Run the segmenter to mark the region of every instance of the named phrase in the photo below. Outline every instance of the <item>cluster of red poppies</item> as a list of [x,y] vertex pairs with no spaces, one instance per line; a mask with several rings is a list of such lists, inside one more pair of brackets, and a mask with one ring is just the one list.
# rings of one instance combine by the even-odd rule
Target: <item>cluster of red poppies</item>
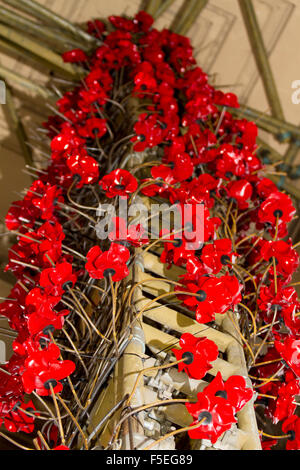
[[[236,422],[235,414],[252,398],[253,392],[251,388],[247,388],[245,379],[241,376],[231,376],[224,384],[220,371],[209,385],[208,385],[198,394],[196,403],[186,403],[187,409],[195,420],[191,425],[195,427],[188,432],[192,439],[209,439],[212,443],[216,442],[218,438]],[[189,333],[184,333],[181,337],[179,343],[181,349],[173,349],[174,354],[179,362],[177,370],[186,372],[189,377],[199,380],[203,378],[212,367],[211,362],[216,360],[219,353],[218,348],[215,343],[205,337],[197,338]]]
[[0,391],[1,403],[1,417],[7,429],[14,432],[22,431],[30,433],[34,428],[34,420],[37,413],[32,402],[24,403],[24,394],[34,392],[43,397],[60,391],[64,388],[62,381],[75,370],[75,362],[60,359],[60,349],[49,339],[52,332],[63,327],[65,316],[69,314],[69,310],[65,309],[61,299],[65,291],[73,286],[77,279],[72,267],[72,255],[63,253],[63,241],[65,237],[62,227],[58,220],[59,205],[64,202],[63,191],[56,185],[44,181],[36,180],[27,192],[23,200],[13,203],[6,217],[6,227],[17,234],[18,241],[9,249],[9,262],[5,268],[14,274],[17,280],[8,297],[0,306],[0,314],[7,318],[12,329],[19,333],[13,343],[14,354],[0,371],[1,379]]
[[[265,413],[275,421],[283,421],[282,430],[289,435],[287,449],[300,448],[300,424],[295,412],[295,397],[299,392],[300,345],[297,293],[289,283],[298,263],[298,256],[290,241],[279,239],[287,236],[287,225],[296,213],[291,200],[263,175],[263,166],[256,154],[257,126],[245,119],[235,119],[226,107],[239,107],[235,94],[221,92],[208,84],[207,75],[196,65],[189,39],[167,30],[159,31],[152,26],[153,19],[143,11],[131,19],[111,16],[107,25],[98,20],[88,23],[88,32],[103,42],[90,56],[80,49],[65,52],[62,59],[86,69],[86,76],[73,90],[65,93],[57,102],[58,114],[49,118],[45,126],[51,139],[51,160],[48,167],[28,190],[23,200],[13,203],[6,217],[7,228],[17,235],[18,241],[10,250],[7,268],[16,276],[17,282],[6,301],[0,307],[0,313],[9,319],[10,326],[18,332],[13,356],[0,372],[1,416],[8,430],[32,432],[35,412],[32,402],[24,404],[24,393],[34,392],[45,396],[62,391],[65,380],[75,369],[74,362],[60,359],[60,350],[53,341],[52,331],[61,329],[70,310],[65,308],[67,295],[71,295],[78,278],[87,271],[91,278],[120,281],[128,275],[132,246],[142,246],[149,243],[140,226],[127,227],[124,220],[116,217],[107,248],[93,246],[76,261],[80,268],[74,272],[73,257],[65,239],[70,226],[63,232],[63,221],[76,221],[76,230],[83,228],[82,207],[68,206],[66,197],[70,189],[98,192],[109,200],[119,196],[127,198],[138,191],[147,196],[158,196],[176,205],[179,211],[187,203],[190,208],[183,221],[183,227],[189,234],[203,226],[203,239],[190,248],[190,236],[161,233],[163,247],[161,262],[186,267],[186,273],[181,277],[177,295],[184,305],[194,311],[198,322],[213,322],[215,315],[234,310],[244,317],[253,312],[248,319],[250,334],[265,344],[259,356],[259,365],[253,364],[251,372],[259,391],[274,397],[265,400]],[[235,422],[235,414],[253,395],[242,377],[230,377],[225,384],[219,374],[198,396],[198,403],[186,405],[196,422],[204,420],[200,426],[190,432],[191,437],[215,440]],[[175,352],[177,359],[186,358],[179,366],[191,377],[202,378],[218,355],[217,347],[210,341],[185,335],[181,339],[182,350]],[[153,147],[162,164],[152,166],[149,176],[139,179],[113,161],[114,150],[126,139],[132,141],[133,150],[153,157]],[[131,129],[115,143],[111,139],[111,120],[106,117],[107,106],[117,104],[122,111],[124,102],[130,102],[131,115],[127,116]],[[127,97],[118,92],[119,77],[126,77]],[[194,208],[199,204],[203,205],[201,222]],[[104,158],[110,166],[101,167]],[[116,103],[119,95],[123,104]],[[253,317],[258,325],[251,324]]]

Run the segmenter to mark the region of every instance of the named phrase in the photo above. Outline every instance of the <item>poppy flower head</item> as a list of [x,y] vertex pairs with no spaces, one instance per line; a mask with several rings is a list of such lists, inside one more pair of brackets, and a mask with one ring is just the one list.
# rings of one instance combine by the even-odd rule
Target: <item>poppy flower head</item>
[[276,445],[277,445],[278,441],[277,439],[267,439],[269,440],[264,440],[261,442],[262,448],[262,450],[266,451],[267,450],[272,450],[270,449]]
[[113,171],[109,174],[104,176],[99,183],[103,190],[105,191],[106,197],[111,198],[117,196],[121,196],[128,197],[128,195],[134,193],[138,187],[138,183],[135,177],[126,170],[118,169]]
[[293,249],[291,239],[287,242],[280,240],[275,241],[265,241],[261,248],[261,255],[265,261],[273,262],[273,257],[275,261],[277,273],[287,277],[297,270],[299,263],[299,256],[296,250]]
[[300,448],[300,419],[298,416],[294,415],[284,421],[282,425],[282,431],[289,436],[287,439],[286,446],[286,450],[299,450]]
[[156,146],[162,142],[164,134],[162,130],[165,130],[165,124],[162,125],[159,121],[158,117],[154,115],[149,116],[145,113],[139,115],[138,121],[134,125],[135,136],[131,138],[131,141],[135,143],[133,149],[138,152],[143,151],[147,148],[151,148]]
[[2,420],[6,429],[10,432],[14,433],[19,432],[32,433],[34,429],[34,423],[35,419],[34,415],[38,416],[40,413],[36,413],[36,409],[32,401],[30,401],[27,403],[20,401],[13,400],[8,406],[3,403],[0,407],[0,423]]
[[284,378],[286,382],[277,384],[276,396],[278,397],[276,401],[270,399],[271,411],[271,415],[273,423],[276,424],[280,421],[284,421],[286,419],[291,417],[295,412],[297,406],[295,402],[295,398],[300,392],[299,379],[295,377],[295,375],[290,369],[286,371]]
[[102,252],[99,246],[92,247],[87,254],[87,258],[86,269],[91,277],[97,279],[101,279],[105,277],[111,277],[113,281],[120,281],[130,274],[126,263],[129,261],[130,253],[127,247],[117,243],[112,243],[108,251]]
[[55,447],[51,450],[56,451],[66,451],[71,450],[68,446],[64,445],[60,445]]
[[40,217],[44,220],[48,220],[53,218],[54,214],[58,207],[58,204],[64,202],[64,199],[62,195],[62,190],[55,185],[51,185],[48,183],[45,185],[42,183],[38,185],[34,184],[32,185],[27,194],[27,200],[30,200],[33,206],[35,206],[40,212]]
[[203,247],[200,258],[205,268],[207,273],[212,274],[216,274],[221,271],[222,268],[226,266],[230,266],[233,257],[232,248],[232,241],[229,239],[218,239],[211,244],[207,244]]
[[85,125],[79,128],[78,131],[79,133],[82,137],[96,139],[96,138],[100,139],[106,133],[107,129],[106,125],[106,121],[105,119],[95,118],[91,118],[86,120]]
[[182,349],[172,349],[173,352],[178,360],[184,359],[184,361],[178,364],[178,371],[185,371],[189,377],[196,379],[201,379],[212,367],[210,363],[216,360],[218,356],[218,348],[214,342],[204,337],[198,338],[189,333],[184,333],[180,339],[179,345]]
[[191,439],[209,439],[214,444],[220,436],[227,430],[229,430],[236,421],[234,409],[224,398],[218,397],[211,397],[201,391],[197,396],[197,403],[186,403],[186,407],[188,411],[192,416],[195,419],[191,425],[194,426],[199,423],[198,427],[192,430],[188,431],[188,433]]
[[152,25],[154,21],[153,17],[151,15],[144,11],[139,11],[135,16],[133,20],[133,22],[136,26],[138,30],[140,30],[144,32],[148,32],[151,28]]
[[60,355],[60,350],[55,344],[50,343],[48,347],[40,351],[35,352],[28,356],[25,362],[25,369],[22,376],[22,380],[26,393],[31,393],[35,390],[38,395],[43,396],[47,396],[51,395],[51,387],[55,393],[58,393],[62,391],[63,387],[62,380],[72,374],[75,369],[75,364],[69,360],[62,361],[58,359]]
[[58,264],[52,268],[44,269],[41,274],[39,283],[46,293],[56,296],[60,296],[69,289],[73,287],[77,279],[76,275],[72,271],[72,264],[67,262],[63,262]]
[[88,60],[88,58],[84,51],[78,48],[79,49],[74,49],[66,52],[62,55],[63,61],[69,63],[73,63],[84,62]]
[[271,193],[260,206],[258,213],[258,217],[260,222],[266,224],[271,224],[271,226],[275,226],[278,219],[278,224],[285,224],[291,221],[296,211],[293,205],[290,197],[286,194],[276,191],[278,192]]
[[274,345],[276,349],[282,358],[289,366],[295,374],[299,377],[300,375],[300,339],[294,337],[290,335],[287,335],[282,342],[279,338],[275,340]]
[[97,162],[94,158],[87,155],[88,154],[76,154],[72,155],[67,159],[66,163],[72,174],[76,175],[77,181],[77,188],[82,188],[86,184],[93,184],[98,180],[99,176],[99,166]]
[[137,247],[145,245],[149,242],[149,239],[143,235],[145,231],[141,224],[136,225],[130,224],[127,228],[126,222],[123,218],[117,217],[113,217],[111,221],[112,223],[112,230],[107,237],[112,241],[119,241],[128,244],[128,246],[135,246]]
[[214,102],[219,105],[231,107],[235,108],[239,108],[240,106],[236,95],[232,93],[223,93],[223,92],[219,90],[215,92],[214,97]]
[[240,411],[249,400],[253,397],[253,393],[252,389],[247,387],[245,377],[234,375],[229,377],[225,383],[223,380],[220,372],[219,371],[214,379],[204,390],[207,395],[218,396],[225,398],[229,402],[236,412]]
[[187,241],[182,233],[170,233],[168,229],[162,229],[160,232],[160,236],[162,239],[164,246],[162,253],[160,258],[162,263],[168,263],[170,266],[173,262],[176,265],[182,265],[190,258],[191,254]]
[[249,201],[252,195],[253,191],[252,185],[246,180],[240,180],[229,183],[226,188],[228,190],[228,194],[232,201],[233,201],[238,205],[239,209],[243,210],[248,208],[249,206]]
[[[189,296],[179,295],[183,300],[184,304],[196,311],[196,320],[200,323],[207,323],[215,319],[215,313],[223,314],[235,305],[241,301],[241,286],[235,276],[226,275],[219,278],[212,276],[205,275],[198,279],[197,284],[192,282],[186,281],[186,291],[196,294],[193,296]],[[182,288],[176,290],[182,290]]]
[[138,95],[139,99],[140,98],[146,97],[148,93],[154,93],[156,90],[158,85],[154,75],[154,71],[153,67],[150,62],[142,62],[138,67],[134,79],[135,86],[134,90]]
[[88,24],[88,33],[97,37],[97,38],[101,38],[102,36],[102,34],[105,30],[105,24],[101,21],[97,19],[96,19],[92,21],[88,21],[87,26]]
[[278,189],[275,183],[267,178],[263,178],[258,181],[258,182],[256,186],[256,190],[261,199],[266,199],[273,193],[279,192],[278,191]]

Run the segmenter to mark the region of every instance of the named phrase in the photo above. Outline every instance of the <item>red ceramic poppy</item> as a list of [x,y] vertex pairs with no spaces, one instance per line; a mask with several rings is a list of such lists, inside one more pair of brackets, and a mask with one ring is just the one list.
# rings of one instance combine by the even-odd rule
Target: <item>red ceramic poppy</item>
[[24,201],[17,201],[13,202],[5,218],[5,223],[8,230],[18,230],[24,223],[28,227],[33,227],[34,221],[39,215],[39,210],[32,205],[30,201],[22,200]]
[[8,405],[1,403],[0,406],[0,423],[2,418],[5,428],[10,432],[14,433],[19,432],[32,433],[34,429],[34,423],[35,419],[33,415],[39,416],[39,413],[36,413],[36,409],[32,401],[26,403],[19,401],[13,401]]
[[118,169],[113,171],[109,174],[104,176],[99,183],[102,188],[105,192],[108,198],[112,198],[116,196],[123,196],[128,197],[128,195],[136,191],[138,187],[138,183],[135,177],[126,170]]
[[54,185],[54,186],[47,184],[42,187],[37,189],[40,193],[35,192],[32,188],[28,191],[33,194],[31,194],[31,200],[33,205],[40,210],[40,215],[43,220],[48,220],[52,218],[54,213],[57,208],[57,203],[63,203],[64,199],[62,196],[62,191]]
[[222,376],[219,371],[216,376],[212,382],[206,387],[205,387],[204,391],[207,396],[218,396],[224,398],[233,408],[236,412],[240,411],[249,400],[253,397],[253,393],[252,389],[247,387],[245,378],[237,375],[233,375],[228,378],[226,382],[223,381]]
[[222,144],[219,148],[218,156],[214,163],[214,167],[216,168],[216,175],[227,180],[232,178],[234,176],[240,177],[245,175],[246,171],[245,161],[243,153],[239,150],[229,144]]
[[278,191],[278,189],[275,183],[267,178],[261,178],[263,179],[259,180],[256,186],[256,190],[258,194],[262,199],[266,199],[273,193],[279,192]]
[[[279,385],[278,390],[276,394],[278,397],[272,410],[272,419],[275,424],[288,418],[293,415],[297,407],[296,402],[296,397],[300,392],[300,388],[299,379],[295,377],[294,373],[289,369],[285,374],[285,383]],[[270,404],[274,404],[274,400],[270,400]]]
[[49,262],[49,258],[54,263],[58,261],[61,256],[62,252],[62,241],[66,238],[62,228],[62,225],[56,221],[52,221],[50,222],[46,222],[41,226],[37,229],[37,235],[40,241],[38,248],[40,252],[43,256],[43,262],[47,265]]
[[139,247],[147,244],[150,240],[144,235],[145,231],[141,224],[136,225],[130,224],[127,228],[126,222],[123,218],[117,217],[113,217],[111,221],[112,223],[112,230],[107,237],[112,241],[119,241],[123,242],[128,243],[128,245]]
[[182,154],[174,157],[173,161],[170,161],[169,166],[164,165],[154,166],[151,170],[151,174],[154,179],[160,179],[169,184],[173,184],[176,182],[183,181],[191,177],[193,172],[194,167],[191,158],[186,154]]
[[112,243],[108,251],[102,252],[99,246],[95,246],[90,249],[87,255],[86,269],[92,278],[99,279],[111,276],[113,281],[119,281],[125,278],[130,273],[126,264],[130,257],[130,252],[125,246],[116,243]]
[[63,328],[64,322],[64,317],[68,315],[71,312],[68,310],[61,310],[60,312],[56,312],[50,309],[42,311],[42,313],[38,310],[30,314],[27,321],[27,326],[29,331],[31,335],[35,335],[41,332],[45,334],[52,332],[57,329],[58,330]]
[[[80,97],[78,103],[79,109],[85,113],[89,113],[93,114],[97,112],[97,108],[102,107],[108,99],[108,95],[103,87],[99,85],[98,87],[92,86],[88,87],[88,89],[81,89],[79,93]],[[79,138],[76,140],[79,141]]]
[[134,66],[141,62],[141,56],[138,48],[136,44],[132,41],[132,37],[130,32],[126,31],[116,30],[107,35],[105,42],[106,46],[113,51],[117,63],[114,67],[120,67],[129,65]]
[[51,395],[51,384],[54,393],[58,393],[62,391],[63,387],[62,380],[72,374],[75,369],[75,364],[69,360],[62,361],[58,359],[60,355],[60,350],[55,344],[51,343],[48,348],[31,354],[25,361],[25,370],[22,376],[22,380],[26,393],[31,393],[35,390],[38,395],[43,396]]
[[268,439],[270,440],[265,440],[261,442],[262,448],[262,450],[266,451],[269,450],[276,445],[277,445],[278,441],[277,439]]
[[212,366],[210,363],[216,360],[218,356],[218,348],[214,342],[206,338],[207,337],[197,338],[189,333],[184,333],[181,337],[179,342],[180,350],[176,349],[172,349],[173,352],[177,360],[185,359],[183,360],[185,361],[178,364],[178,371],[185,371],[189,377],[196,379],[200,379],[204,377],[206,373],[210,370]]
[[[107,93],[109,93],[111,89],[113,84],[113,80],[108,70],[104,67],[98,68],[100,67],[96,67],[91,69],[91,70],[87,75],[84,80],[87,88],[95,90],[95,92],[103,90]],[[99,124],[99,129],[104,131],[104,125],[106,121],[105,119],[99,121],[99,117],[91,117],[91,118],[87,115],[86,117],[93,120],[96,119],[95,123]],[[97,115],[99,113],[94,113]],[[91,121],[91,125],[92,123],[94,121]]]
[[248,208],[249,206],[249,201],[252,195],[253,191],[252,186],[247,180],[241,180],[243,179],[229,183],[226,187],[229,196],[231,200],[235,202],[238,206],[239,209],[243,210]]
[[93,184],[98,180],[99,176],[99,167],[97,161],[93,158],[84,153],[80,154],[75,154],[71,156],[67,159],[67,165],[71,172],[76,175],[79,180],[77,187],[80,188],[86,184]]
[[235,125],[237,133],[236,140],[235,142],[237,145],[242,144],[244,148],[250,151],[254,151],[257,147],[256,141],[258,133],[258,129],[256,124],[254,122],[250,122],[245,119],[235,120]]
[[107,129],[106,125],[106,121],[105,119],[95,118],[89,118],[91,119],[87,119],[84,126],[78,128],[79,135],[86,138],[100,139],[106,133]]
[[30,334],[27,328],[23,329],[25,330],[20,330],[17,337],[13,343],[13,348],[14,352],[21,356],[27,356],[33,352],[40,350],[41,343],[44,343],[44,338],[47,342],[46,335],[42,333],[32,336]]
[[184,233],[180,232],[176,234],[177,233],[170,233],[169,229],[162,229],[160,235],[164,248],[161,254],[160,259],[162,263],[166,263],[170,265],[173,263],[179,266],[183,265],[188,260],[192,253],[189,247],[189,243],[185,238]]
[[[215,319],[215,312],[220,314],[224,313],[238,303],[241,299],[241,287],[236,277],[227,275],[219,278],[210,276],[202,276],[199,280],[197,284],[190,282],[186,283],[186,291],[196,294],[193,296],[185,296],[181,295],[184,304],[196,310],[196,320],[200,323],[207,323]],[[182,290],[182,288],[176,288],[176,290]]]
[[64,323],[64,316],[69,314],[69,310],[62,310],[58,312],[54,311],[54,307],[61,301],[61,295],[48,294],[44,292],[39,288],[33,288],[28,294],[25,301],[27,308],[27,325],[31,334],[35,334],[45,330],[46,332],[49,327],[51,332],[55,329],[61,329]]
[[74,145],[74,141],[73,140],[75,132],[73,128],[71,132],[68,128],[58,134],[52,139],[51,144],[51,149],[53,153],[54,151],[55,158],[56,160],[56,154],[61,153],[65,154],[68,151],[75,147],[77,149],[81,146],[79,145],[84,143],[83,140],[77,142],[77,145]]
[[50,309],[54,307],[59,303],[61,299],[61,295],[57,295],[49,294],[45,293],[42,289],[36,287],[30,291],[27,295],[25,301],[26,306],[31,307],[31,311],[36,310],[43,312]]
[[88,24],[88,33],[97,37],[98,38],[102,37],[102,34],[105,30],[105,24],[101,21],[97,19],[91,21],[88,21],[87,26]]
[[135,16],[132,22],[136,25],[136,29],[139,31],[148,32],[151,28],[152,25],[154,21],[153,17],[151,15],[144,11],[139,11]]
[[219,90],[215,92],[214,97],[214,102],[219,105],[231,107],[235,108],[239,108],[240,106],[236,95],[232,93],[223,93],[223,92]]
[[296,338],[292,336],[286,336],[282,341],[279,339],[275,339],[274,345],[276,349],[284,360],[298,377],[300,376],[300,339]]
[[220,436],[227,430],[229,430],[236,421],[233,407],[224,398],[218,397],[211,397],[202,392],[197,395],[197,403],[186,403],[186,407],[188,411],[195,419],[191,425],[194,426],[203,421],[197,428],[187,432],[191,439],[208,439],[214,444]]
[[260,288],[258,301],[257,302],[260,309],[268,314],[267,323],[269,319],[269,315],[274,315],[275,307],[280,312],[285,308],[296,303],[297,303],[298,296],[296,290],[292,287],[285,286],[278,282],[276,287],[274,283],[272,283],[268,286],[263,286]]
[[41,274],[39,284],[43,288],[45,293],[56,296],[61,296],[64,292],[73,287],[77,280],[77,276],[72,272],[72,266],[69,262],[64,262],[58,264],[53,268],[44,269]]
[[137,95],[141,100],[143,97],[147,97],[147,94],[156,92],[157,86],[157,82],[154,76],[154,71],[153,67],[150,62],[144,62],[140,63],[137,69],[134,78],[135,87],[134,90],[138,95]]
[[185,279],[188,280],[193,281],[197,283],[203,275],[207,274],[207,269],[199,259],[196,255],[192,255],[187,259],[186,266],[187,274],[183,276],[184,283],[185,283]]
[[275,227],[277,219],[281,223],[286,223],[290,222],[296,211],[293,205],[290,197],[286,194],[277,191],[277,192],[270,194],[267,198],[261,205],[258,212],[258,217],[260,222],[264,223],[268,223]]
[[276,241],[265,241],[261,248],[261,255],[265,261],[273,262],[273,257],[275,260],[277,273],[281,274],[285,277],[290,275],[297,270],[299,263],[299,256],[296,250],[293,249],[291,239],[287,242],[281,240]]
[[220,184],[220,180],[215,179],[211,175],[207,174],[203,174],[196,178],[191,182],[183,183],[180,187],[186,192],[186,196],[183,202],[187,203],[194,202],[199,204],[204,203],[207,208],[212,208],[215,203],[214,194],[218,195]]
[[60,445],[55,447],[51,450],[60,451],[66,451],[71,450],[68,446],[62,445]]
[[200,258],[205,268],[207,273],[212,274],[216,274],[220,272],[222,268],[231,264],[233,255],[232,250],[232,241],[229,239],[218,239],[211,244],[207,244],[203,247]]
[[134,31],[135,27],[133,21],[123,17],[119,16],[109,16],[109,18],[108,18],[110,22],[116,29],[120,30],[129,31],[129,32]]
[[149,116],[145,113],[139,115],[138,122],[134,125],[134,129],[136,136],[132,137],[130,141],[135,142],[134,149],[136,151],[142,151],[148,148],[156,146],[163,142],[163,130],[165,130],[165,125],[162,126],[158,121],[160,120],[154,115]]
[[300,419],[298,416],[294,415],[289,418],[283,422],[282,429],[283,433],[290,435],[287,439],[286,448],[286,450],[299,450],[300,448]]
[[190,129],[191,134],[189,137],[188,147],[189,151],[193,156],[193,161],[198,164],[208,163],[214,161],[218,155],[217,138],[215,134],[206,128],[205,130],[201,131],[195,135],[193,135]]
[[63,61],[69,63],[73,63],[84,62],[88,60],[88,58],[84,51],[78,48],[79,49],[74,49],[66,52],[62,55]]

